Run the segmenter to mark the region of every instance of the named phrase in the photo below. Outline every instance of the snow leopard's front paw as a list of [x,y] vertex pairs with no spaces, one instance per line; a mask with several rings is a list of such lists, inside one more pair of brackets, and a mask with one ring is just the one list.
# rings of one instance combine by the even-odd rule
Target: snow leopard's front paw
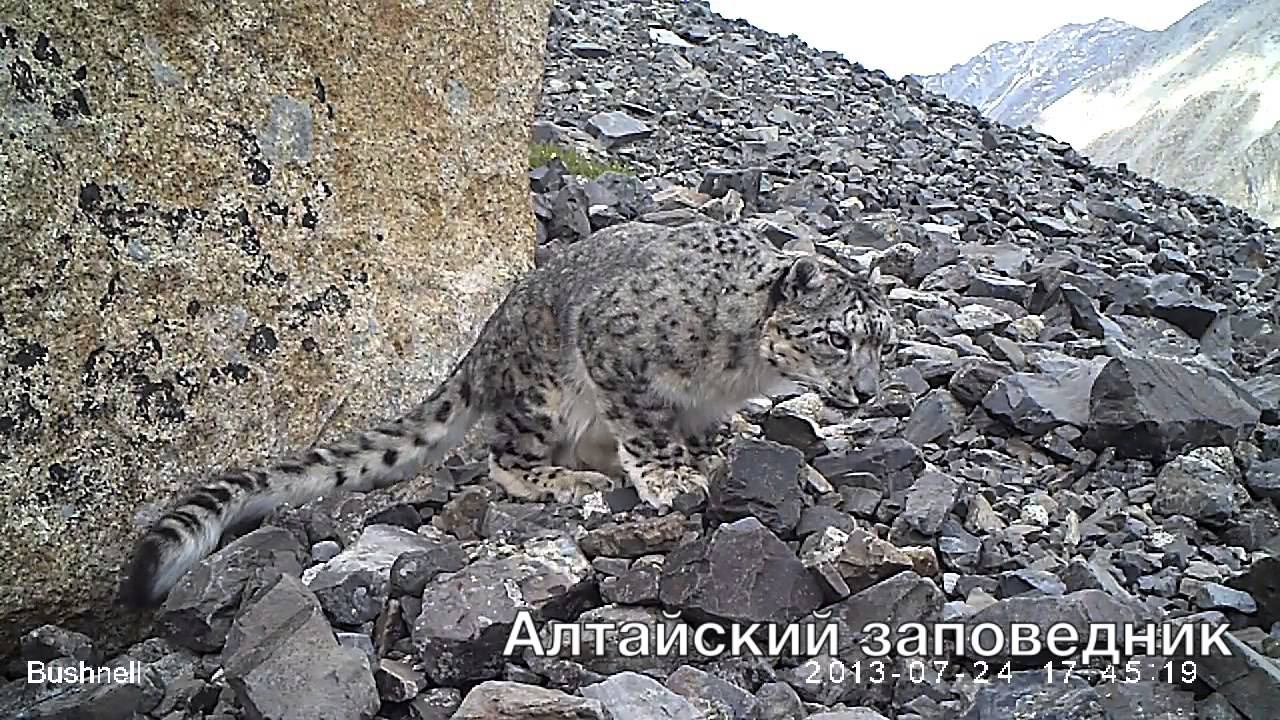
[[707,496],[709,483],[704,475],[691,467],[681,466],[669,468],[648,465],[629,475],[640,499],[647,504],[660,511],[665,511],[671,508],[676,498],[685,495],[695,495],[703,498]]
[[584,498],[594,493],[608,491],[612,486],[613,482],[607,475],[589,470],[577,470],[558,468],[545,468],[549,472],[541,473],[532,481],[542,493],[543,498],[550,498],[562,504],[577,504]]

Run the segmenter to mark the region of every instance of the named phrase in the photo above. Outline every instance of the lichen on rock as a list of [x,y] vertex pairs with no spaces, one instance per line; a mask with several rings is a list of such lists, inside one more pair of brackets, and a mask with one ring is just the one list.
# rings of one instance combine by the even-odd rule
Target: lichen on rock
[[524,171],[550,0],[502,0],[496,3],[336,4],[320,15],[287,3],[209,4],[154,2],[82,7],[42,2],[20,17],[0,16],[0,129],[4,134],[0,182],[0,489],[0,647],[47,619],[109,614],[117,567],[150,507],[212,470],[315,442],[405,409],[442,377],[511,281],[531,264],[533,236]]

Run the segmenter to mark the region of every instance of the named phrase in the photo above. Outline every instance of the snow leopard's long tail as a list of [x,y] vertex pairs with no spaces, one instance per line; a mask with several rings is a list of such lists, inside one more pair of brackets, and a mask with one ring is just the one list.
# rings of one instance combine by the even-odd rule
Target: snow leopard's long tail
[[386,486],[414,477],[423,466],[437,462],[459,442],[480,414],[476,389],[465,359],[425,402],[397,420],[353,436],[341,442],[272,461],[259,469],[239,469],[217,475],[180,498],[139,540],[120,588],[121,599],[135,609],[160,605],[175,583],[218,545],[225,531],[258,522],[277,506],[287,503],[296,505],[335,491],[363,491]]

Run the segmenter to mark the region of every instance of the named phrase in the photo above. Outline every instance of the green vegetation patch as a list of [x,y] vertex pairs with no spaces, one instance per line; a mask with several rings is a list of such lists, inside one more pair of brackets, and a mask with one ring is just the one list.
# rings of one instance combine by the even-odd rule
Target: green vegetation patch
[[533,169],[545,165],[554,158],[558,158],[565,166],[569,173],[593,179],[607,172],[611,172],[629,175],[635,174],[627,165],[613,161],[603,162],[592,160],[573,150],[550,143],[534,143],[530,146],[529,157],[529,168]]

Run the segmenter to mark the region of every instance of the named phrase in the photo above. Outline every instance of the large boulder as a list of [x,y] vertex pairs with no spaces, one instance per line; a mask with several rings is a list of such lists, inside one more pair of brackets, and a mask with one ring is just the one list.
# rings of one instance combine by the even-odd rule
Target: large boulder
[[1114,447],[1120,456],[1166,461],[1185,451],[1212,445],[1229,446],[1252,433],[1261,416],[1256,400],[1220,369],[1208,365],[1165,356],[1142,356],[1125,354],[1106,361],[1093,384],[1089,402],[1089,426],[1084,440],[1095,448]]
[[87,610],[87,623],[101,622],[121,563],[148,511],[211,470],[331,439],[371,420],[396,415],[424,397],[465,349],[508,283],[531,265],[534,234],[526,177],[527,137],[541,75],[549,0],[372,4],[340,0],[318,13],[295,4],[250,0],[232,12],[222,5],[145,0],[126,5],[38,3],[5,17],[7,80],[0,84],[0,108],[7,138],[0,181],[0,238],[0,459],[0,647],[13,648],[21,631]]

